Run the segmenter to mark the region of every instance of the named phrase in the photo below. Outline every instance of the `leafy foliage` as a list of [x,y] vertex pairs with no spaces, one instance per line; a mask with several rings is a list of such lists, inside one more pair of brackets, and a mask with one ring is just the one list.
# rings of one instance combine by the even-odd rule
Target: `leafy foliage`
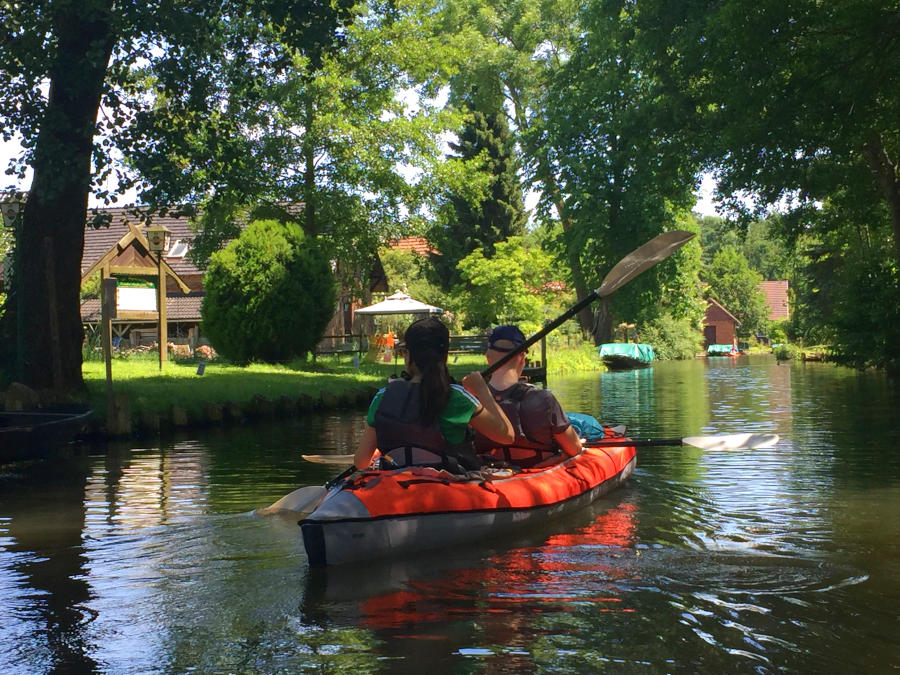
[[443,288],[450,288],[460,281],[458,261],[479,248],[488,257],[493,256],[495,244],[510,237],[524,235],[526,219],[520,182],[517,176],[510,135],[504,113],[497,111],[487,114],[475,109],[470,120],[463,130],[458,141],[450,145],[460,159],[473,165],[484,176],[485,192],[473,195],[458,193],[451,195],[449,207],[441,225],[432,230],[432,239],[442,255],[435,259],[435,268]]
[[696,324],[686,317],[676,318],[669,314],[662,314],[642,326],[640,336],[642,342],[652,344],[657,357],[662,360],[680,359],[680,360],[693,358],[701,349],[702,335],[698,330]]
[[[634,46],[632,16],[609,3],[590,3],[580,17],[585,30],[570,59],[554,77],[546,108],[546,171],[552,173],[563,197],[570,224],[564,235],[569,258],[576,258],[587,282],[597,286],[603,274],[630,251],[665,230],[686,222],[684,215],[693,202],[692,180],[698,161],[690,124],[677,104],[678,93],[669,90],[663,80],[645,75],[643,62],[653,57]],[[610,301],[607,312],[601,305],[595,319],[594,339],[597,343],[609,341],[613,325],[621,321],[649,320],[660,307],[662,297],[689,258],[679,255],[628,285]],[[698,257],[679,289],[680,296],[697,296],[696,276]]]
[[240,236],[221,251],[212,256],[204,284],[206,292],[201,311],[204,329],[215,349],[225,357],[237,363],[246,363],[252,360],[276,363],[304,356],[315,348],[335,310],[336,294],[334,279],[328,257],[297,224],[266,220],[251,222]]
[[514,237],[496,244],[494,258],[487,258],[481,250],[477,249],[460,261],[461,284],[453,289],[454,308],[463,314],[463,325],[467,328],[484,328],[503,323],[516,323],[527,333],[537,331],[546,318],[544,314],[545,308],[549,308],[554,292],[545,286],[549,281],[550,258],[547,254],[535,248],[526,248],[521,237]]
[[658,56],[646,64],[651,75],[665,80],[685,95],[685,106],[709,142],[701,146],[707,165],[715,169],[720,199],[744,225],[777,204],[784,215],[769,220],[788,243],[798,243],[797,273],[791,284],[797,293],[796,318],[800,334],[830,340],[848,363],[899,366],[888,345],[896,344],[895,321],[884,321],[897,304],[897,267],[900,256],[900,94],[895,77],[900,70],[900,12],[895,4],[872,0],[851,0],[836,3],[795,0],[765,0],[752,4],[737,0],[692,0],[676,4],[650,0],[640,3],[636,16],[637,42]]
[[766,328],[768,310],[765,303],[765,296],[759,289],[759,284],[763,280],[760,274],[751,269],[745,256],[731,246],[726,246],[717,253],[711,262],[703,271],[703,278],[710,286],[710,294],[735,316],[741,323],[737,330],[741,336],[752,336],[757,330]]

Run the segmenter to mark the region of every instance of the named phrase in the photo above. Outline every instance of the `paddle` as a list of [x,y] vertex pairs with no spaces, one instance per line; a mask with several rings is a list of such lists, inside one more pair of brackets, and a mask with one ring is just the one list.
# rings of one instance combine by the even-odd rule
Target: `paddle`
[[346,455],[347,460],[341,464],[351,464],[351,466],[333,479],[329,481],[323,486],[308,486],[297,489],[286,495],[268,507],[255,510],[256,515],[271,515],[279,513],[288,513],[292,516],[298,514],[304,517],[316,509],[332,487],[333,487],[356,471],[352,464],[354,455]]
[[526,350],[563,323],[574,316],[591,302],[611,295],[629,281],[666,258],[696,235],[686,231],[672,231],[658,235],[626,256],[610,270],[599,287],[564,313],[549,323],[537,333],[526,340],[524,344],[507,353],[481,373],[485,378],[520,353]]
[[[598,288],[526,341],[523,345],[510,352],[483,371],[482,375],[486,378],[499,367],[538,341],[593,301],[610,295],[639,274],[666,258],[696,235],[686,231],[673,231],[660,234],[627,255],[612,268]],[[267,515],[281,511],[309,513],[321,502],[330,487],[352,473],[352,467],[324,486],[308,486],[294,491],[268,507],[255,512],[260,515]]]
[[[688,446],[708,450],[739,450],[760,448],[774,446],[780,438],[777,434],[764,433],[740,433],[736,434],[701,436],[694,436],[681,438],[659,439],[606,439],[594,441],[588,441],[585,445],[589,448],[630,446],[641,447],[674,446]],[[354,455],[302,455],[303,459],[312,463],[345,465],[352,462]]]

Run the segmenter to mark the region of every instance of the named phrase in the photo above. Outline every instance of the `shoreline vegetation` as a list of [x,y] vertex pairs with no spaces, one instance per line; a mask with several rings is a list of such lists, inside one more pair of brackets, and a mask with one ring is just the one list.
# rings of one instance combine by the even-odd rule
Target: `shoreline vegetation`
[[[284,365],[257,364],[241,367],[215,360],[208,362],[186,359],[166,362],[161,372],[155,351],[127,359],[114,358],[112,364],[112,397],[108,398],[105,365],[102,361],[88,360],[83,363],[83,373],[88,392],[88,401],[95,410],[86,437],[98,440],[131,436],[150,436],[186,428],[225,425],[247,421],[295,417],[318,410],[351,409],[364,410],[376,392],[392,374],[400,374],[403,362],[374,362],[364,359],[355,364],[351,355],[317,357],[316,361],[298,361]],[[548,375],[604,370],[590,343],[548,349]],[[458,379],[470,371],[484,369],[487,365],[483,354],[451,354],[448,365],[451,375]],[[539,349],[532,349],[532,358],[539,357]]]

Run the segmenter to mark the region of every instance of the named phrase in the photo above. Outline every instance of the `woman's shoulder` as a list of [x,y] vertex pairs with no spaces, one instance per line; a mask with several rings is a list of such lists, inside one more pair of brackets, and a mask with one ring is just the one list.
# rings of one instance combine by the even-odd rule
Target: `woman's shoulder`
[[450,393],[450,398],[451,402],[455,400],[462,402],[464,401],[473,405],[476,407],[480,405],[480,401],[472,394],[461,385],[456,383],[451,384]]

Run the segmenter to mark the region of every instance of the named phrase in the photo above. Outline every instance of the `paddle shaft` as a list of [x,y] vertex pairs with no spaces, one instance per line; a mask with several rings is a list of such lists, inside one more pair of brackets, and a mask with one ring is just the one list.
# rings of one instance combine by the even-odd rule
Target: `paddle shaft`
[[526,340],[524,344],[509,352],[480,373],[486,378],[492,373],[522,352],[526,350],[539,341],[552,331],[574,316],[585,307],[600,297],[595,290],[587,296],[561,315],[549,323],[537,333]]
[[682,438],[659,439],[630,439],[626,438],[614,439],[606,439],[595,441],[587,441],[584,447],[618,447],[623,446],[644,447],[667,446],[682,446],[686,444]]

